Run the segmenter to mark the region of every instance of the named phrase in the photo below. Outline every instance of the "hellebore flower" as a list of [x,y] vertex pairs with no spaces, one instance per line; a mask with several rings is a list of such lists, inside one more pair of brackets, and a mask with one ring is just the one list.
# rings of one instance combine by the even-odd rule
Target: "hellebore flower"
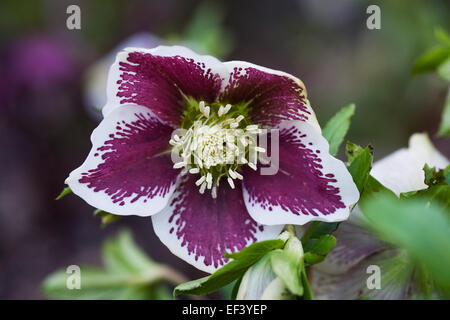
[[[379,239],[371,230],[365,217],[357,207],[352,213],[349,219],[341,224],[334,235],[338,240],[336,247],[328,254],[324,261],[311,267],[310,280],[311,287],[317,299],[355,299],[366,297],[377,299],[406,299],[420,296],[420,285],[416,283],[414,275],[415,264],[404,249],[395,248]],[[435,149],[426,134],[413,134],[409,141],[409,148],[403,148],[376,162],[371,171],[371,175],[396,194],[429,188],[424,182],[425,178],[423,168],[425,164],[441,169],[445,168],[450,162]],[[369,276],[366,268],[371,265],[379,266],[381,271],[381,289],[369,289],[366,282]]]
[[[94,131],[91,138],[93,146],[85,162],[70,174],[66,182],[74,192],[93,206],[117,215],[152,216],[154,230],[164,244],[176,255],[202,270],[212,272],[225,263],[224,251],[238,251],[253,242],[276,238],[285,224],[304,224],[312,220],[339,221],[348,218],[350,208],[358,199],[359,193],[344,164],[329,154],[327,141],[322,137],[319,125],[307,99],[305,87],[300,80],[288,74],[240,61],[221,62],[214,57],[199,55],[184,47],[159,46],[153,49],[128,48],[119,54],[110,70],[107,87],[107,102],[103,110],[104,119]],[[267,151],[246,137],[260,133],[263,129],[277,129],[279,134],[279,169],[275,175],[261,175],[257,170],[257,159],[267,158]],[[224,146],[233,153],[237,161],[231,161],[220,152]],[[249,147],[252,151],[240,152],[239,144]],[[174,153],[181,159],[174,163],[171,159]],[[268,140],[272,139],[272,134],[267,134]]]

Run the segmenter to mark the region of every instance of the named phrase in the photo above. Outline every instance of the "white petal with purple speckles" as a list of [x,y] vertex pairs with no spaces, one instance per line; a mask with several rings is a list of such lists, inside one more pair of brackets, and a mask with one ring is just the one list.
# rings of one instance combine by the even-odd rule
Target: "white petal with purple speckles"
[[176,255],[201,270],[211,273],[228,262],[223,253],[237,251],[254,242],[276,238],[284,226],[263,226],[254,221],[247,213],[242,196],[241,184],[237,182],[234,191],[225,183],[219,187],[217,199],[200,194],[195,183],[196,177],[188,176],[179,184],[170,201],[170,205],[157,215],[152,216],[153,225],[155,232],[164,244]]
[[148,216],[158,212],[165,207],[174,189],[180,171],[173,169],[170,154],[164,153],[168,147],[168,142],[173,129],[161,123],[147,108],[133,105],[126,105],[113,111],[105,118],[93,132],[91,138],[93,146],[85,162],[70,174],[66,181],[73,192],[95,207],[117,215],[131,215]]
[[153,111],[162,121],[175,127],[179,126],[183,109],[183,95],[192,97],[198,101],[214,101],[218,96],[223,86],[223,81],[228,75],[227,70],[220,61],[211,56],[199,55],[187,48],[178,46],[159,46],[153,49],[127,48],[118,54],[115,62],[109,71],[107,90],[107,105],[102,109],[104,116],[116,108],[126,103],[132,103],[144,106]]
[[232,104],[244,101],[251,101],[249,107],[251,109],[250,116],[255,123],[272,126],[279,124],[282,120],[300,120],[309,122],[320,131],[320,127],[317,121],[315,114],[310,105],[305,87],[301,80],[287,73],[280,71],[267,68],[246,62],[240,61],[231,61],[223,63],[228,69],[230,74],[228,79],[228,83],[221,95],[221,98]]
[[244,182],[244,197],[247,208],[251,216],[260,223],[268,225],[287,224],[303,224],[314,220],[330,222],[342,221],[348,218],[351,208],[359,198],[359,192],[343,162],[331,156],[328,152],[329,146],[327,141],[315,127],[304,121],[285,121],[280,124],[279,151],[279,171],[274,175],[262,175],[258,172],[246,171]]

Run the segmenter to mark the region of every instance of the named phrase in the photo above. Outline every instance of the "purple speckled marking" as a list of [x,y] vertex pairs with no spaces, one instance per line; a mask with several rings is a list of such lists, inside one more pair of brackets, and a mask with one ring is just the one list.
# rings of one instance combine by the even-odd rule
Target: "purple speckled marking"
[[285,211],[289,211],[296,215],[307,215],[318,216],[317,211],[324,215],[331,214],[340,208],[346,208],[342,201],[338,188],[330,184],[336,182],[333,173],[323,173],[322,159],[320,159],[316,150],[306,146],[304,142],[306,135],[301,133],[296,127],[280,130],[279,160],[279,172],[274,176],[265,176],[256,171],[246,169],[244,183],[250,197],[250,202],[253,206],[257,203],[272,212],[272,206],[279,206]]
[[149,114],[138,113],[137,120],[128,123],[121,121],[116,123],[115,132],[109,135],[109,139],[96,149],[95,157],[100,157],[105,161],[82,175],[78,182],[86,184],[96,192],[105,191],[111,198],[113,202],[123,206],[129,197],[133,197],[128,201],[132,203],[145,196],[144,202],[157,196],[164,196],[175,182],[180,170],[172,170],[172,163],[169,154],[155,156],[166,149],[173,129],[161,123]]
[[206,68],[205,64],[186,58],[179,56],[168,57],[160,56],[155,56],[149,53],[131,52],[128,56],[127,62],[120,62],[121,80],[118,80],[119,88],[118,97],[122,98],[120,103],[134,103],[150,108],[160,119],[173,126],[178,126],[180,122],[182,113],[184,106],[182,103],[182,94],[193,97],[197,100],[211,101],[215,101],[220,91],[222,80],[219,75]]
[[172,199],[173,212],[169,220],[172,226],[170,233],[175,232],[178,239],[182,239],[181,247],[186,246],[189,254],[194,254],[197,261],[199,257],[204,257],[204,264],[208,266],[212,264],[217,267],[224,264],[227,260],[224,256],[225,251],[232,252],[240,250],[250,242],[256,242],[255,233],[264,231],[264,227],[256,222],[249,216],[243,200],[241,183],[236,182],[236,189],[232,189],[224,182],[218,189],[218,196],[215,200],[208,194],[203,195],[199,193],[198,188],[195,184],[196,176],[190,176],[185,178],[176,191],[177,195]]
[[227,87],[221,97],[225,101],[232,104],[253,100],[250,105],[252,121],[259,124],[273,126],[284,120],[307,120],[310,113],[307,106],[307,100],[301,93],[305,90],[290,77],[272,74],[250,67],[242,69],[236,67],[231,74]]

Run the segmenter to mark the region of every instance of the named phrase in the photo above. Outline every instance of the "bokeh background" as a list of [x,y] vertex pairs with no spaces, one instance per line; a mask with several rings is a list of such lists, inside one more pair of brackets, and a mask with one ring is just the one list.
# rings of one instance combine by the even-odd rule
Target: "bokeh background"
[[[205,275],[171,254],[155,236],[150,219],[134,217],[124,219],[100,229],[100,221],[92,215],[93,209],[76,196],[70,195],[59,201],[54,200],[64,186],[64,180],[70,171],[81,164],[91,147],[89,137],[99,120],[108,63],[114,56],[114,50],[131,43],[149,47],[162,43],[183,44],[203,53],[210,53],[224,60],[244,60],[291,73],[302,79],[308,90],[310,100],[322,124],[340,108],[352,102],[358,107],[347,139],[357,143],[374,145],[376,160],[405,145],[413,132],[426,131],[440,150],[449,158],[450,150],[449,142],[435,137],[448,87],[434,75],[410,76],[414,59],[435,44],[434,27],[450,30],[450,2],[442,0],[424,1],[403,0],[393,1],[322,0],[288,1],[253,0],[243,1],[209,1],[183,0],[147,1],[1,0],[0,8],[0,299],[43,299],[40,285],[45,276],[54,271],[72,264],[100,264],[100,248],[102,241],[124,227],[132,230],[138,243],[157,261],[167,263],[192,279]],[[66,25],[66,7],[75,3],[81,7],[81,30],[67,30]],[[368,4],[378,4],[381,9],[381,30],[367,30],[366,25]]]

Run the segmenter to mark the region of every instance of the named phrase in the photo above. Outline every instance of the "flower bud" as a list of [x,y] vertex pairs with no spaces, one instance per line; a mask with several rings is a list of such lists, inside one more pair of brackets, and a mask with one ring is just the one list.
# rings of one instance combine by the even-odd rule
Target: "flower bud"
[[[285,283],[275,273],[272,266],[272,254],[273,254],[281,249],[268,253],[255,264],[247,270],[242,279],[236,298],[238,300],[281,300],[293,297]],[[286,241],[285,247],[282,251],[298,260],[303,260],[303,248],[301,242],[297,237],[293,236],[288,232],[283,232],[279,237],[279,239]]]

